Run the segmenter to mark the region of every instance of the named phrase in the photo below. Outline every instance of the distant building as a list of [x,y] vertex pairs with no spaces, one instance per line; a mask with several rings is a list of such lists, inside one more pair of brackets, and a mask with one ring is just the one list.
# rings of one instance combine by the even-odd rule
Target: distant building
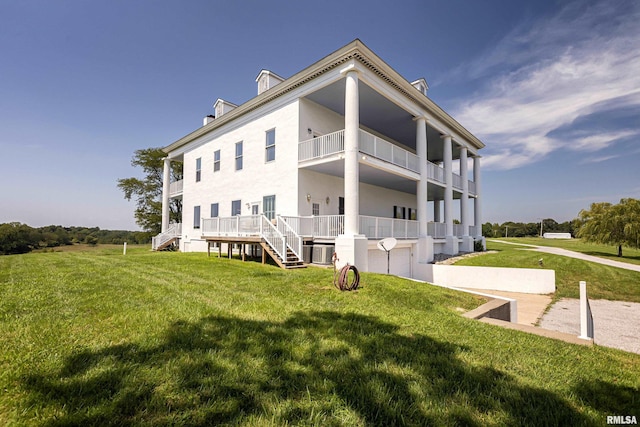
[[[428,86],[424,78],[409,82],[357,39],[350,43],[287,79],[264,69],[257,75],[258,95],[239,106],[219,98],[214,105],[215,117],[205,117],[203,126],[166,147],[163,200],[163,234],[154,239],[154,246],[159,247],[169,241],[177,240],[182,251],[207,251],[211,244],[251,244],[272,254],[285,266],[306,261],[329,263],[334,250],[341,266],[348,262],[363,271],[387,272],[387,257],[375,246],[381,238],[395,237],[399,242],[391,252],[391,274],[420,278],[420,265],[432,262],[437,253],[453,254],[474,251],[474,241],[481,240],[480,151],[485,145],[427,97]],[[168,223],[169,198],[182,198],[183,220],[181,225]],[[169,183],[170,162],[183,162],[184,180]]]

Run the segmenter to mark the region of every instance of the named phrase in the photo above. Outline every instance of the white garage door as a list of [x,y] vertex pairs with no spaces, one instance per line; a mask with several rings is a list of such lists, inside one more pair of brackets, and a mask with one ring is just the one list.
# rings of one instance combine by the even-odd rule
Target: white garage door
[[[390,274],[406,277],[411,277],[411,249],[407,247],[404,248],[395,248],[390,252],[389,269]],[[369,272],[383,273],[387,274],[387,256],[385,252],[377,249],[369,249],[368,266]]]

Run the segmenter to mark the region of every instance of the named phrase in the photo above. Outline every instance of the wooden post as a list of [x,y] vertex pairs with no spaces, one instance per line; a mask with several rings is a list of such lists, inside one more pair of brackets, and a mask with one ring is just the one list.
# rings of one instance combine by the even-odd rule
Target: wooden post
[[207,249],[208,257],[210,257],[211,242],[209,241],[207,241],[208,251]]
[[245,250],[246,245],[243,243],[241,245],[242,259],[243,263],[246,259],[246,255]]
[[218,242],[218,258],[221,258],[221,248],[222,242]]
[[266,262],[266,252],[263,246],[262,248],[262,252],[261,250],[262,258],[262,264],[265,264]]
[[232,243],[230,242],[226,243],[228,244],[228,259],[231,259],[232,257]]

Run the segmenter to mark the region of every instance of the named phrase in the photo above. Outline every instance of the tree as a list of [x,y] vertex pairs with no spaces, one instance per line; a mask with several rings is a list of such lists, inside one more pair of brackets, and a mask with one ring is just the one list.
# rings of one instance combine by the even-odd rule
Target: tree
[[640,248],[640,200],[627,198],[621,200],[619,204],[615,205],[605,202],[592,204],[590,210],[582,210],[577,221],[577,236],[588,242],[592,242],[604,244],[612,244],[618,246],[618,256],[622,257],[622,246],[626,246],[634,248]]
[[[123,192],[126,200],[136,199],[137,206],[134,214],[137,224],[144,230],[153,234],[161,233],[162,212],[163,164],[163,159],[167,154],[158,147],[136,150],[131,163],[135,167],[141,167],[144,173],[144,179],[132,178],[118,179],[118,186]],[[173,198],[170,202],[170,222],[182,222],[182,200]],[[171,162],[171,181],[176,181],[182,179],[182,165],[178,162]]]

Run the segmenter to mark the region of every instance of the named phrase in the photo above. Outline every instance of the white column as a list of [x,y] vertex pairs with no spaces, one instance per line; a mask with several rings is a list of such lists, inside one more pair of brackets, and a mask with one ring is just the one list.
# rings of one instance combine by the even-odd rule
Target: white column
[[443,151],[445,187],[444,206],[444,213],[446,229],[446,236],[453,236],[453,184],[452,161],[452,140],[450,135],[444,135],[443,138],[444,142]]
[[344,233],[351,236],[359,234],[358,216],[359,214],[359,166],[358,151],[359,129],[359,108],[358,75],[357,70],[351,69],[346,72],[345,93],[345,126],[344,143],[345,149],[344,182],[345,206]]
[[473,170],[474,180],[476,192],[476,196],[474,204],[474,224],[478,230],[478,237],[482,235],[482,225],[481,192],[481,182],[480,161],[480,157],[476,155],[473,159]]
[[428,189],[427,152],[427,121],[423,116],[416,118],[416,150],[419,162],[420,179],[417,183],[417,214],[419,225],[419,236],[423,237],[427,236],[427,226],[428,220],[427,205],[428,201],[427,194]]
[[469,236],[469,221],[468,200],[469,196],[468,173],[468,150],[466,146],[461,146],[460,151],[460,172],[462,183],[462,195],[460,201],[460,215],[463,231],[463,236]]
[[163,167],[163,180],[162,203],[162,215],[161,232],[166,232],[169,226],[170,206],[169,200],[170,176],[170,172],[171,162],[169,158],[165,156]]

